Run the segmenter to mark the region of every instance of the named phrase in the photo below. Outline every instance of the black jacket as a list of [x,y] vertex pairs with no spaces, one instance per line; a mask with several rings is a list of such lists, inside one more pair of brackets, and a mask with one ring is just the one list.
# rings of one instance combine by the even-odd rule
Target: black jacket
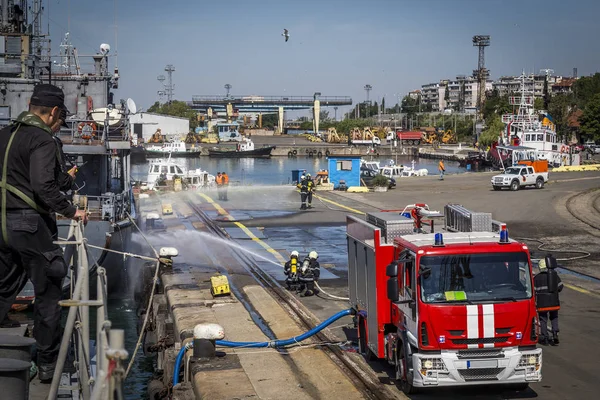
[[308,182],[305,178],[298,183],[298,188],[299,188],[301,193],[307,193],[308,191]]
[[563,284],[555,269],[546,269],[537,274],[534,278],[534,285],[536,297],[536,303],[538,311],[551,311],[560,309],[559,292],[561,292],[563,288]]
[[66,156],[63,150],[63,144],[61,140],[56,136],[52,136],[55,142],[57,147],[57,159],[59,171],[57,177],[58,184],[61,191],[66,192],[72,189],[74,181],[73,176],[69,175],[66,163]]
[[[4,165],[5,154],[12,132],[18,128],[12,142],[7,161],[7,183],[13,185],[36,203],[38,207],[50,213],[55,212],[71,218],[76,214],[76,207],[70,204],[65,195],[61,193],[57,180],[60,169],[57,158],[57,147],[50,128],[46,126],[40,118],[33,114],[24,111],[19,116],[14,124],[0,130],[0,166]],[[27,203],[7,190],[7,211],[13,210],[32,209]]]
[[[320,276],[320,265],[317,260],[313,260],[308,257],[307,256],[299,266],[300,280],[307,281],[318,280]],[[302,273],[303,267],[306,262],[308,262],[308,268]]]

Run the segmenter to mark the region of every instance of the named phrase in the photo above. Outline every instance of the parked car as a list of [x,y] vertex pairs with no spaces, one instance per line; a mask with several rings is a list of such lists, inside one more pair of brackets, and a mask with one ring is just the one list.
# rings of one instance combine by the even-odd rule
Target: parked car
[[[374,186],[373,181],[375,177],[380,175],[378,172],[373,170],[362,167],[360,177],[363,182],[364,182],[366,186],[370,188]],[[388,188],[390,189],[396,186],[396,180],[393,178],[385,177],[388,181]]]
[[523,165],[516,165],[505,169],[504,173],[492,177],[491,182],[494,190],[501,190],[501,188],[510,188],[510,190],[515,191],[526,186],[534,186],[539,189],[543,188],[544,184],[548,182],[548,175],[547,168],[545,172],[536,172],[533,166]]

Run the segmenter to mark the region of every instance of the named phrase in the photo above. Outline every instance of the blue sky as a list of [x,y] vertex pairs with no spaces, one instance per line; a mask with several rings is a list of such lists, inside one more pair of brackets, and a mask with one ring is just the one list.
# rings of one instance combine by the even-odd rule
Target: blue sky
[[[102,42],[111,43],[113,55],[117,50],[121,82],[115,98],[133,97],[143,109],[155,102],[160,85],[156,78],[167,64],[174,64],[175,99],[190,100],[193,95],[225,93],[224,84],[232,84],[232,94],[279,95],[311,95],[318,90],[324,95],[350,95],[355,102],[365,100],[364,84],[372,84],[371,101],[385,96],[387,105],[423,84],[470,73],[477,67],[477,49],[472,46],[472,35],[491,34],[491,46],[486,49],[486,64],[493,78],[546,68],[553,68],[556,74],[571,76],[573,66],[577,67],[580,76],[600,71],[600,25],[596,22],[600,9],[600,1],[474,0],[295,0],[212,0],[116,0],[118,44],[115,40],[114,0],[46,0],[54,53],[68,26],[72,41],[81,54],[93,54]],[[286,44],[281,34],[286,27],[292,36]],[[49,20],[47,13],[44,17],[44,28]]]

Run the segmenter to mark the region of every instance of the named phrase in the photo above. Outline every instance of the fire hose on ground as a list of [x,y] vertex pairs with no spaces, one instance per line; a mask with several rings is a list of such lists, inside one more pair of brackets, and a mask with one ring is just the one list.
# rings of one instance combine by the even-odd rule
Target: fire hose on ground
[[[238,348],[279,348],[297,344],[316,334],[337,320],[345,316],[352,315],[355,313],[355,309],[347,309],[339,312],[330,317],[318,325],[306,332],[293,338],[260,342],[236,342],[224,340],[215,340],[215,346]],[[173,377],[173,387],[179,383],[179,376],[182,363],[185,354],[187,350],[193,348],[193,342],[190,342],[180,349],[175,362]]]

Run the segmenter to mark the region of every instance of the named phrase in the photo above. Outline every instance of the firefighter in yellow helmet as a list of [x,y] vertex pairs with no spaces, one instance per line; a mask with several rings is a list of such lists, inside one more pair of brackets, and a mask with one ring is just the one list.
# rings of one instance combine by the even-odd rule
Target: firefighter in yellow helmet
[[292,251],[289,260],[285,264],[284,268],[284,272],[286,276],[286,280],[285,280],[288,290],[298,290],[299,286],[300,286],[299,281],[298,271],[300,266],[299,258],[299,251]]
[[300,267],[300,271],[299,277],[300,287],[299,291],[303,297],[306,296],[311,296],[318,293],[318,290],[315,289],[315,282],[319,280],[320,274],[320,266],[318,260],[318,255],[316,251],[311,251],[308,256],[306,256],[302,263]]

